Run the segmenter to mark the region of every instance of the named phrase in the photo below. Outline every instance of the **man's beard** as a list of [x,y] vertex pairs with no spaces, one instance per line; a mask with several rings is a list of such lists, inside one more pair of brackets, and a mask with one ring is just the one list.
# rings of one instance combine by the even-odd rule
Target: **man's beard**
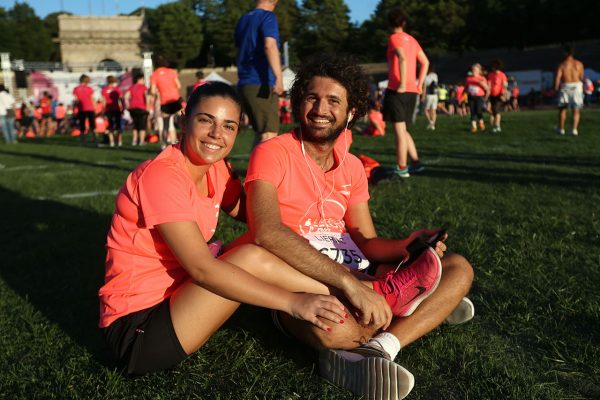
[[331,143],[336,141],[341,134],[345,130],[346,124],[346,120],[344,123],[338,126],[329,128],[327,129],[327,133],[325,136],[315,135],[313,134],[313,130],[310,128],[303,122],[300,123],[300,126],[302,134],[302,139],[307,142],[318,144],[326,144]]

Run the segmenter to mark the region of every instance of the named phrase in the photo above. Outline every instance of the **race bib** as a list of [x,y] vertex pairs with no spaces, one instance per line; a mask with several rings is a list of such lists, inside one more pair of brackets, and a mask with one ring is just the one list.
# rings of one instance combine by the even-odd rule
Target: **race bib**
[[480,89],[478,86],[474,85],[470,85],[469,87],[468,85],[468,93],[472,96],[479,96],[480,94]]
[[309,240],[310,244],[320,252],[328,256],[329,258],[354,270],[362,270],[367,268],[370,264],[364,255],[353,241],[348,233],[336,233],[326,232],[324,233],[315,233],[305,234],[304,237]]

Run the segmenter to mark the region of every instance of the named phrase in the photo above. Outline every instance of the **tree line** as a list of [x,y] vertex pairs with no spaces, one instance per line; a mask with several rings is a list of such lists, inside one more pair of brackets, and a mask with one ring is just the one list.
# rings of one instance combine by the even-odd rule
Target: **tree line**
[[[315,52],[338,51],[354,54],[362,62],[385,62],[385,51],[389,34],[386,18],[388,9],[399,5],[408,15],[407,31],[417,38],[427,53],[434,56],[494,48],[517,48],[598,38],[596,18],[600,15],[600,1],[594,0],[380,0],[372,14],[361,23],[351,22],[347,4],[342,0],[279,0],[276,12],[280,27],[281,42],[289,42],[291,64],[296,63]],[[227,66],[235,64],[236,51],[233,39],[235,25],[240,16],[254,7],[254,0],[180,0],[153,8],[137,9],[131,15],[145,14],[146,22],[142,38],[145,49],[165,55],[178,67]],[[55,40],[58,36],[57,11],[41,19],[26,2],[16,2],[10,10],[0,6],[0,52],[10,52],[13,59],[21,58],[30,61],[60,61],[60,52]]]

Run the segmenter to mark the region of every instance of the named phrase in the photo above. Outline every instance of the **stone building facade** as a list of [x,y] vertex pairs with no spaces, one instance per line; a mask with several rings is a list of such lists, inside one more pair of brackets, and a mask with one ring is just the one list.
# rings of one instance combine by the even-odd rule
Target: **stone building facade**
[[141,16],[116,16],[108,17],[64,15],[58,16],[59,30],[59,39],[62,63],[74,71],[83,71],[97,68],[103,63],[117,63],[123,68],[141,67],[142,63],[141,46],[141,32],[145,19]]

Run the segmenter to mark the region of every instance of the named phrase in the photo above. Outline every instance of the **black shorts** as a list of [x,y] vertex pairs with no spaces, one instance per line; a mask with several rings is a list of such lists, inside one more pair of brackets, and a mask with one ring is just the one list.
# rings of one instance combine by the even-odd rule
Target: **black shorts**
[[133,129],[140,131],[145,131],[147,127],[147,117],[149,113],[145,110],[139,109],[134,108],[129,110],[131,116],[133,121]]
[[395,123],[398,122],[408,122],[412,121],[412,117],[416,105],[417,93],[398,93],[395,91],[387,89],[385,92],[383,110],[384,121]]
[[470,120],[475,121],[483,118],[484,106],[484,96],[473,96],[469,95],[468,100],[470,111]]
[[490,99],[492,114],[495,115],[504,111],[504,101],[502,100],[502,96],[491,96]]
[[34,119],[32,116],[25,116],[27,117],[22,117],[21,122],[22,126],[26,128],[28,128],[32,126]]
[[108,129],[111,131],[121,131],[121,122],[122,116],[121,111],[106,111],[105,114],[108,119],[109,123],[109,125]]
[[89,123],[89,127],[90,131],[95,130],[95,113],[92,111],[78,111],[79,128],[82,134],[84,133],[86,129],[85,124],[86,119],[87,119]]
[[161,110],[164,114],[168,114],[171,115],[176,113],[182,109],[182,100],[180,97],[178,100],[161,105]]
[[119,363],[127,367],[128,375],[141,375],[147,373],[166,369],[177,365],[187,357],[176,335],[171,318],[169,305],[170,299],[168,298],[162,302],[152,307],[123,316],[102,330],[105,340]]

